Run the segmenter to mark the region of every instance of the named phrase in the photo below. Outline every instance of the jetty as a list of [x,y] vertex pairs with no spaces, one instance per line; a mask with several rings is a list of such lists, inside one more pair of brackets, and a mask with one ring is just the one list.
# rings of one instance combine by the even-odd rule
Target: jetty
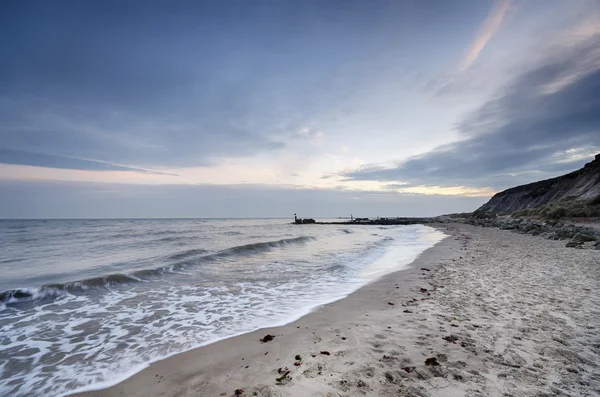
[[323,222],[319,222],[312,218],[307,218],[303,219],[299,218],[294,213],[294,224],[301,225],[309,224],[320,225],[403,225],[424,224],[434,222],[434,218],[420,217],[378,217],[373,219],[365,218],[355,218],[351,216],[350,220],[346,220]]

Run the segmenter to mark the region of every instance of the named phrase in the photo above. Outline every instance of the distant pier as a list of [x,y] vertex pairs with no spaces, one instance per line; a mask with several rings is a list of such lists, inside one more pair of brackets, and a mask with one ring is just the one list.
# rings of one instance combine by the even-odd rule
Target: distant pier
[[299,218],[294,213],[294,224],[301,225],[309,224],[324,225],[405,225],[422,224],[434,222],[434,218],[403,217],[385,218],[379,218],[374,219],[364,218],[355,218],[351,216],[351,221],[346,221],[318,222],[311,218],[307,218],[303,219]]

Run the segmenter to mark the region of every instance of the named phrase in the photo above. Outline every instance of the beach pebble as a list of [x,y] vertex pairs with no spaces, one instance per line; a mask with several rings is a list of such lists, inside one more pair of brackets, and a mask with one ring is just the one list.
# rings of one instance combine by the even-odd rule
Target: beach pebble
[[425,360],[425,365],[432,366],[438,366],[440,365],[436,357],[430,357]]
[[268,334],[259,340],[264,343],[271,341],[275,338],[275,336],[270,334]]

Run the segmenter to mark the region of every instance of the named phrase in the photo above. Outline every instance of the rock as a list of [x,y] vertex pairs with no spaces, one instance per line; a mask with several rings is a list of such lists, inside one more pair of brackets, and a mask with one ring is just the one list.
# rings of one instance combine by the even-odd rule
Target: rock
[[303,359],[302,358],[300,354],[298,354],[295,356],[295,360],[299,361]]
[[457,340],[458,342],[458,337],[457,337],[454,335],[450,335],[442,338],[448,342],[452,343],[456,343]]
[[581,233],[577,233],[574,237],[573,235],[572,241],[578,242],[581,243],[593,241],[595,241],[597,237],[589,235]]
[[290,373],[289,369],[288,371],[287,369],[280,377],[276,378],[276,382],[281,383],[288,378],[288,376]]
[[420,288],[420,292],[423,293],[427,292],[429,290],[426,288]]
[[420,270],[426,271],[430,271],[430,269],[422,267]]
[[237,389],[234,391],[234,395],[237,396],[242,396],[244,394],[244,390],[242,389]]
[[325,355],[330,355],[330,352],[328,351],[320,351],[320,354]]
[[439,366],[440,364],[437,360],[437,358],[435,357],[430,357],[425,360],[425,365],[430,366]]
[[274,335],[268,334],[259,340],[262,342],[265,343],[272,341],[275,337]]
[[574,241],[570,240],[572,241],[567,242],[567,245],[566,243],[565,247],[570,248],[575,248],[581,245],[581,243]]
[[402,369],[408,373],[411,373],[413,371],[412,367],[403,367]]

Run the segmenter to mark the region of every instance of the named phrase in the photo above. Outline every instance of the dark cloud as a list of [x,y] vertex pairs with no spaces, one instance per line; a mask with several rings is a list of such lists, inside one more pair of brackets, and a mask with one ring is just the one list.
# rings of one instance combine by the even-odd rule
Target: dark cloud
[[414,157],[392,169],[385,169],[371,166],[343,175],[352,180],[404,181],[414,184],[439,185],[444,186],[457,185],[502,188],[571,170],[583,164],[583,159],[556,163],[556,156],[570,149],[589,150],[600,146],[600,39],[568,51],[550,61],[519,76],[505,89],[475,112],[458,124],[457,128],[464,138],[457,143],[440,147],[421,156]]

